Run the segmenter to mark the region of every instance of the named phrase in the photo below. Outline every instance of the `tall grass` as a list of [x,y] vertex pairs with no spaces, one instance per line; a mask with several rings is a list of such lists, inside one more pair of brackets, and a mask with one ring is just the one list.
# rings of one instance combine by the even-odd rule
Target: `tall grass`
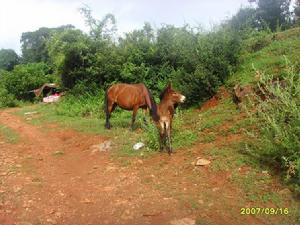
[[87,117],[100,118],[104,118],[104,113],[103,109],[104,105],[104,93],[103,91],[99,91],[96,95],[88,93],[81,95],[77,96],[70,94],[64,97],[60,103],[56,105],[55,109],[57,114],[60,115],[74,117]]
[[0,125],[0,136],[2,136],[6,142],[13,144],[17,143],[19,139],[19,136],[15,131],[8,127],[1,124]]
[[259,130],[254,137],[258,139],[259,143],[253,151],[264,161],[276,166],[280,166],[284,172],[286,181],[292,185],[296,191],[300,194],[300,78],[300,74],[295,72],[293,66],[288,65],[286,70],[282,73],[281,77],[282,81],[278,81],[274,76],[263,74],[260,79],[259,86],[266,99],[264,100],[257,96],[258,105],[256,105],[256,112],[252,117]]

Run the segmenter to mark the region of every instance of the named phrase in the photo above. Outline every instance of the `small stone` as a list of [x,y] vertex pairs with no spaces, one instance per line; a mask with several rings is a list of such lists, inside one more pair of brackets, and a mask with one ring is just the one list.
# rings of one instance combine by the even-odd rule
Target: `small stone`
[[13,190],[16,194],[17,193],[23,189],[20,187],[14,187]]
[[54,214],[56,211],[53,209],[51,209],[48,214]]
[[55,156],[60,156],[64,155],[64,151],[58,151],[60,150],[56,151],[52,154]]
[[34,225],[32,223],[28,222],[20,222],[16,224],[20,225]]
[[48,218],[46,221],[49,223],[53,224],[57,224],[57,223],[54,219]]
[[262,174],[269,175],[268,171],[262,171]]
[[25,112],[24,115],[28,115],[37,114],[39,112],[35,111],[32,111],[34,112]]
[[204,204],[204,202],[201,198],[200,200],[198,200],[199,205],[200,204]]
[[137,142],[139,143],[136,143],[133,147],[134,150],[138,150],[142,149],[145,145],[145,144],[141,142]]
[[194,219],[188,218],[182,218],[184,219],[174,220],[169,223],[172,225],[196,225],[196,221]]
[[221,188],[216,187],[211,190],[214,192],[215,192],[219,190]]
[[56,211],[55,216],[59,218],[62,217],[62,213],[61,212],[57,212]]
[[112,144],[112,141],[108,140],[106,141],[102,142],[104,143],[92,145],[90,148],[92,150],[91,153],[92,154],[94,154],[99,151],[99,152],[103,152],[110,151],[112,147],[111,148]]
[[89,204],[93,202],[88,199],[86,199],[80,202],[87,204]]
[[112,142],[109,140],[107,141],[106,141],[100,144],[99,148],[100,152],[112,150],[111,149]]
[[209,160],[203,159],[199,158],[201,159],[198,159],[195,165],[198,166],[202,166],[209,165],[211,162]]

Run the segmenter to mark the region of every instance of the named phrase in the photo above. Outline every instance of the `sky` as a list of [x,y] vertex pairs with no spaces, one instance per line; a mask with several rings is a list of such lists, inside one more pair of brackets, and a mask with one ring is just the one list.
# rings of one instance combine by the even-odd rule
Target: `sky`
[[101,19],[108,13],[114,14],[117,21],[118,34],[121,35],[125,32],[129,32],[142,27],[144,22],[148,22],[155,27],[159,27],[163,24],[172,24],[176,26],[181,26],[186,23],[192,26],[202,25],[204,28],[208,28],[233,15],[242,6],[248,5],[248,0],[0,0],[0,48],[9,48],[13,49],[20,55],[20,40],[22,32],[34,31],[42,27],[57,27],[62,25],[71,24],[88,33],[88,29],[85,24],[83,16],[80,14],[78,9],[86,4],[92,9],[94,18]]

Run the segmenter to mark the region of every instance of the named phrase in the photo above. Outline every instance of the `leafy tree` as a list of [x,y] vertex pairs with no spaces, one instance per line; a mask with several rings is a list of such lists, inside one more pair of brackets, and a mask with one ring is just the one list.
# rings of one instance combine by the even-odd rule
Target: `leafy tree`
[[255,2],[257,5],[257,16],[262,28],[264,23],[266,23],[272,31],[275,31],[278,26],[287,27],[291,22],[291,13],[289,9],[290,4],[292,0],[249,0],[249,2]]
[[300,25],[300,0],[296,0],[295,4],[294,9],[295,20],[298,25]]
[[2,69],[10,71],[14,68],[15,65],[19,64],[19,57],[14,50],[10,49],[1,49],[0,52],[0,69]]
[[81,80],[84,73],[82,73],[82,68],[85,64],[87,66],[88,59],[85,57],[88,51],[87,38],[80,30],[65,30],[67,31],[57,33],[51,38],[47,44],[48,48],[47,49],[49,53],[50,59],[49,61],[53,64],[57,75],[61,76],[61,80],[64,87],[68,88],[72,88],[76,83],[76,79]]
[[219,86],[223,84],[232,71],[234,71],[238,63],[238,58],[241,44],[240,39],[235,32],[225,27],[224,28],[220,28],[216,31],[211,32],[207,34],[197,34],[197,44],[194,46],[196,50],[195,61],[194,63],[195,67],[193,71],[186,70],[182,66],[174,75],[174,80],[180,90],[187,96],[188,104],[194,104],[202,101],[212,96],[216,91]]
[[247,38],[248,31],[257,28],[259,25],[257,19],[257,13],[255,8],[251,7],[247,7],[243,8],[240,8],[238,12],[229,20],[227,22],[230,28],[239,33],[243,38]]
[[87,6],[79,8],[80,12],[80,13],[84,15],[86,24],[90,29],[90,36],[96,39],[111,39],[114,35],[117,29],[116,28],[116,20],[113,14],[107,14],[101,19],[103,20],[98,20],[92,17],[92,10]]
[[50,38],[54,32],[61,32],[65,30],[72,29],[75,27],[72,25],[66,25],[56,28],[50,28],[42,27],[35,31],[22,33],[21,40],[21,46],[23,63],[44,62],[48,62],[49,57],[46,45],[47,42]]
[[168,63],[175,69],[182,67],[189,72],[195,71],[195,66],[197,62],[195,61],[197,54],[196,43],[197,45],[197,39],[195,34],[191,28],[187,25],[181,28],[177,28],[173,26],[167,25],[158,30],[157,40],[157,44],[159,51],[158,53],[160,58],[162,58],[163,62]]

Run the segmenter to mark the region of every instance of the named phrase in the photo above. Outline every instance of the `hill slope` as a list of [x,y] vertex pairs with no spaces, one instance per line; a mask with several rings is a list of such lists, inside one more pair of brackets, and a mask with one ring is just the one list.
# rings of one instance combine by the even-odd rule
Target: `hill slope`
[[285,58],[297,67],[299,72],[300,64],[300,28],[295,28],[286,31],[273,34],[259,36],[245,41],[244,48],[241,55],[240,60],[241,63],[238,69],[238,71],[231,76],[227,83],[229,85],[240,83],[243,85],[255,82],[255,71],[258,70],[265,73],[272,74],[280,76],[281,72],[286,68],[286,62]]

